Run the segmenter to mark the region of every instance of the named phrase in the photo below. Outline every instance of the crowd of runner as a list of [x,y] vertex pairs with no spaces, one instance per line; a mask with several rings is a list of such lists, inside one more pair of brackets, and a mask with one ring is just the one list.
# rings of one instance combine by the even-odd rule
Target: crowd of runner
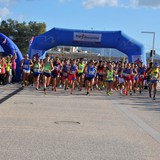
[[82,89],[86,89],[86,95],[89,95],[91,91],[95,89],[100,90],[106,90],[106,94],[109,96],[113,90],[117,90],[123,95],[131,95],[134,93],[139,92],[140,95],[143,90],[148,88],[149,92],[149,97],[154,99],[156,98],[157,84],[159,80],[159,67],[157,62],[151,63],[146,67],[142,62],[138,64],[123,62],[98,61],[89,60],[87,61],[82,58],[78,59],[60,59],[56,57],[54,58],[47,55],[45,59],[40,61],[35,55],[31,61],[27,54],[21,62],[22,77],[23,79],[22,85],[26,86],[30,84],[34,84],[36,90],[43,86],[44,94],[46,94],[48,89],[50,89],[49,86],[51,86],[52,91],[56,92],[58,86],[62,87],[66,90],[70,90],[71,95],[77,87],[80,92]]
[[13,56],[11,55],[10,55],[6,57],[0,57],[0,84],[2,85],[9,84],[15,82],[16,74],[16,69],[17,65],[16,65],[17,63],[16,62],[17,56],[16,51]]

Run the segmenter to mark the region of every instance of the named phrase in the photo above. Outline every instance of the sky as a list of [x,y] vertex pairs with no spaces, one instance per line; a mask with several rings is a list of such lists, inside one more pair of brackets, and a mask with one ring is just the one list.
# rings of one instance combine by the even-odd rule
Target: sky
[[160,54],[160,0],[0,0],[0,20],[6,20],[9,18],[23,22],[23,21],[27,22],[32,21],[41,22],[45,22],[47,26],[47,31],[55,27],[61,28],[74,29],[90,30],[115,31],[122,31],[129,36],[145,45],[145,51],[151,51],[153,44],[153,34],[145,33],[141,32],[155,32],[155,49],[158,54]]

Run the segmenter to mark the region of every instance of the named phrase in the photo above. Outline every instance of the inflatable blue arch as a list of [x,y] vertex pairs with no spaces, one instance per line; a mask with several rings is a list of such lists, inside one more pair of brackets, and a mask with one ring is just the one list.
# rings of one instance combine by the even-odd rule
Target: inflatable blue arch
[[121,31],[103,31],[83,30],[62,29],[60,28],[54,28],[36,37],[33,38],[31,42],[29,48],[29,55],[31,59],[36,53],[39,57],[43,57],[45,55],[45,51],[49,49],[53,48],[56,46],[76,46],[83,47],[104,48],[114,48],[122,52],[128,56],[128,58],[129,62],[133,62],[138,61],[136,60],[143,61],[146,65],[146,56],[144,53],[144,49],[143,45],[126,35]]
[[20,63],[23,58],[21,51],[19,49],[15,43],[9,38],[5,35],[1,33],[0,34],[0,52],[1,52],[3,56],[14,55],[15,50],[17,54],[17,58],[16,63],[17,63],[16,72],[16,79],[18,82],[21,78],[21,76]]

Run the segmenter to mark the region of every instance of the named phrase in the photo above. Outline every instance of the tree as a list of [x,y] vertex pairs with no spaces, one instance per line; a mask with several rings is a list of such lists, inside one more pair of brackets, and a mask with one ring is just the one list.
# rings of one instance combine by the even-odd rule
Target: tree
[[13,41],[19,48],[23,54],[26,54],[28,52],[28,48],[30,39],[34,36],[34,37],[39,35],[40,34],[44,33],[46,30],[46,25],[43,21],[43,23],[39,23],[31,21],[27,24],[26,22],[19,23],[18,21],[10,19],[1,22],[0,28],[0,32],[4,34],[9,37],[9,38],[13,40]]

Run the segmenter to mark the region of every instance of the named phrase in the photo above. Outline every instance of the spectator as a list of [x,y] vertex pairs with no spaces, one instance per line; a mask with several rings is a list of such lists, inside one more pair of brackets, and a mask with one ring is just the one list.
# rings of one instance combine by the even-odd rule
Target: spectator
[[5,70],[6,66],[7,66],[5,62],[5,58],[3,56],[0,60],[0,83],[4,85],[5,85]]
[[16,65],[17,54],[15,50],[13,57],[11,58],[12,68],[12,82],[15,82],[16,80],[16,67],[17,63]]

